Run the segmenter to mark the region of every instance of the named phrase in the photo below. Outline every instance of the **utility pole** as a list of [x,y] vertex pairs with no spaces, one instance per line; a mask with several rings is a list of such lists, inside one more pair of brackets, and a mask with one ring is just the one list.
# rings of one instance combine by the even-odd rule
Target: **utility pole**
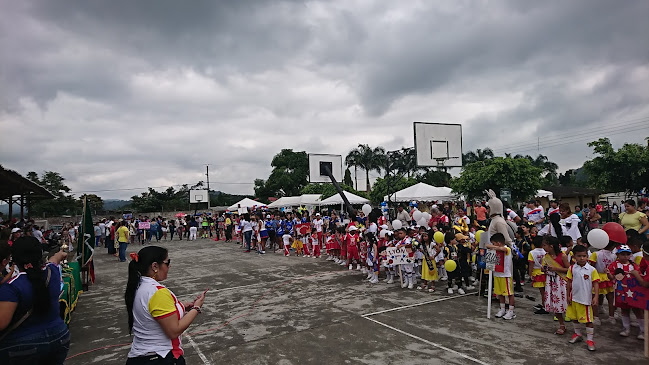
[[206,178],[208,194],[207,199],[207,208],[209,211],[210,207],[210,194],[209,175],[209,168],[210,164],[206,164]]

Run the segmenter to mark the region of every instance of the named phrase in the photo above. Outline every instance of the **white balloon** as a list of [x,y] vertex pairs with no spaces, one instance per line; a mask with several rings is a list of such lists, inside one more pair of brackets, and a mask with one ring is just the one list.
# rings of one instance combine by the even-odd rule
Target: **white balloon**
[[413,219],[418,222],[418,221],[422,218],[423,214],[421,211],[417,210],[416,209],[413,213]]
[[402,227],[402,222],[399,220],[394,220],[392,223],[393,228],[396,230],[401,229]]
[[587,236],[588,242],[592,247],[599,249],[604,249],[609,243],[609,238],[607,233],[604,230],[596,228],[598,229],[593,229],[589,232]]
[[423,217],[425,218],[427,222],[430,221],[430,220],[432,217],[430,213],[426,212],[424,214],[423,212]]
[[428,220],[427,222],[423,216],[421,219],[417,221],[420,226],[428,227]]
[[372,207],[368,204],[364,204],[362,207],[362,211],[365,215],[369,215],[372,210]]
[[387,232],[387,230],[381,230],[379,233],[379,237],[381,238],[385,238],[385,236]]

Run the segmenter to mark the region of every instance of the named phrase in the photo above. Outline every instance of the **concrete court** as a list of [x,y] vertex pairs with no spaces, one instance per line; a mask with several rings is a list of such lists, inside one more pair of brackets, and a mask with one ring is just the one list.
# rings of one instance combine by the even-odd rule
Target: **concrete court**
[[[528,364],[573,364],[585,362],[592,364],[649,364],[642,354],[642,342],[632,337],[620,339],[618,326],[604,325],[596,328],[597,352],[589,353],[582,342],[573,346],[567,343],[569,335],[555,336],[556,322],[549,316],[534,316],[532,307],[536,302],[517,298],[517,317],[514,321],[486,320],[486,300],[472,296],[447,295],[443,290],[446,283],[438,283],[438,292],[433,294],[404,290],[394,285],[366,283],[359,271],[351,272],[323,259],[295,257],[285,258],[281,253],[261,255],[242,252],[240,245],[203,239],[196,241],[161,241],[161,245],[169,248],[172,262],[166,285],[182,300],[190,299],[206,288],[210,288],[202,313],[182,338],[187,364]],[[123,294],[126,278],[126,264],[117,262],[100,247],[95,254],[97,282],[81,296],[71,322],[72,341],[67,364],[123,364],[130,348]],[[538,293],[526,286],[527,293],[538,297]],[[128,252],[141,248],[137,245]]]

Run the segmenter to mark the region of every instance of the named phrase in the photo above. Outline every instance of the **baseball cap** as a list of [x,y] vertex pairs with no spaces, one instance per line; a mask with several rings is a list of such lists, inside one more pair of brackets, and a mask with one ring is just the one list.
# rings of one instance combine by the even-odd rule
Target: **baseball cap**
[[350,226],[348,230],[350,231],[354,231],[358,229],[357,228],[356,226]]
[[314,215],[319,216],[320,216],[320,213],[317,213]]
[[388,225],[384,224],[379,227],[384,230],[388,230],[389,229]]
[[266,218],[270,219],[271,217],[271,215],[267,215]]
[[15,227],[17,228],[13,228],[11,231],[12,234],[23,230],[19,229],[21,228]]
[[465,240],[469,239],[469,237],[464,235],[460,233],[458,233],[455,235],[455,239],[457,240],[461,240],[463,239]]
[[632,252],[629,246],[627,245],[620,245],[617,249],[617,253],[620,253],[625,252],[632,253]]

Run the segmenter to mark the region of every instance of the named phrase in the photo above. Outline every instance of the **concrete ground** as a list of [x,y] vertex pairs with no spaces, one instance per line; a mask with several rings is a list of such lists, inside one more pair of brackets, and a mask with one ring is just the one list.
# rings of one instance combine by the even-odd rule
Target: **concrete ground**
[[[239,245],[203,239],[194,242],[178,241],[159,243],[169,249],[172,262],[166,285],[182,300],[190,299],[210,287],[202,312],[182,338],[187,364],[554,364],[648,364],[649,360],[643,357],[642,342],[636,339],[637,328],[632,329],[633,337],[621,338],[618,334],[620,325],[604,324],[596,329],[595,339],[597,352],[587,352],[584,343],[572,345],[567,342],[571,335],[557,336],[553,334],[558,325],[549,315],[540,316],[532,314],[532,306],[538,302],[538,292],[526,286],[526,293],[537,297],[537,302],[517,297],[517,318],[511,321],[486,318],[486,300],[472,295],[445,294],[445,283],[438,283],[438,292],[430,294],[384,284],[370,285],[358,271],[351,272],[324,259],[285,257],[280,253],[262,255],[242,252]],[[95,256],[97,280],[89,291],[81,295],[71,323],[72,341],[67,364],[120,364],[126,361],[130,340],[123,297],[127,273],[127,265],[106,254],[104,249],[97,249]],[[141,248],[137,245],[128,252]]]

